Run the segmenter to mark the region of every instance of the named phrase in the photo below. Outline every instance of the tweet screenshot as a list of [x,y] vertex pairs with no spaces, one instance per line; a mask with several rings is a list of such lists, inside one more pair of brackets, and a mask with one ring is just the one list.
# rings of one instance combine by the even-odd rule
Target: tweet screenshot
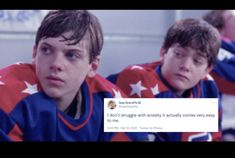
[[156,98],[114,98],[104,98],[104,131],[107,132],[218,132],[218,98]]

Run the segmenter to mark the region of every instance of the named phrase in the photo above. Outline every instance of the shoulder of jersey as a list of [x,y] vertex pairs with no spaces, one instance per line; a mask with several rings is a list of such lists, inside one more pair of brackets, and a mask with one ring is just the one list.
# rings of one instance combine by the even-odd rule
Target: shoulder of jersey
[[33,94],[32,88],[34,87],[35,88],[35,92],[38,87],[37,84],[38,82],[36,77],[34,68],[31,64],[17,63],[18,64],[13,64],[6,67],[0,70],[0,96],[1,94],[0,103],[0,108],[4,109],[5,112],[9,113],[15,106],[20,100],[27,96],[32,92]]
[[113,97],[117,98],[126,97],[126,95],[115,85],[100,75],[98,74],[96,74],[95,77],[89,78],[88,76],[86,79],[87,85],[88,83],[89,90],[93,93],[105,92],[110,93]]

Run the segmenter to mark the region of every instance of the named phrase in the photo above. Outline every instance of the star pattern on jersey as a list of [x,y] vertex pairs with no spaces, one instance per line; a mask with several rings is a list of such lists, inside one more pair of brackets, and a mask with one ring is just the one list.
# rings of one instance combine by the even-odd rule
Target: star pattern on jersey
[[158,84],[157,84],[153,87],[151,87],[151,92],[152,90],[153,95],[157,95],[159,92]]
[[141,91],[148,89],[140,84],[142,84],[141,81],[139,81],[135,84],[130,84],[131,90],[130,96],[135,95],[133,94],[137,94],[140,98],[141,96]]
[[[0,85],[4,85],[6,84],[2,81],[0,81]],[[3,76],[0,76],[0,80],[2,77]]]
[[220,47],[219,52],[217,56],[217,58],[221,61],[225,59],[230,59],[235,56],[230,52],[222,48],[221,49]]
[[122,98],[122,96],[120,92],[121,91],[115,90],[113,87],[112,89],[114,93],[114,98]]
[[136,69],[143,70],[144,68],[140,66],[136,65],[133,65],[131,68],[131,70]]
[[32,85],[26,81],[24,81],[25,84],[27,88],[22,91],[22,93],[33,94],[38,92],[37,88],[37,84],[32,84]]
[[208,80],[214,81],[213,77],[209,74],[206,75],[208,76],[206,76]]

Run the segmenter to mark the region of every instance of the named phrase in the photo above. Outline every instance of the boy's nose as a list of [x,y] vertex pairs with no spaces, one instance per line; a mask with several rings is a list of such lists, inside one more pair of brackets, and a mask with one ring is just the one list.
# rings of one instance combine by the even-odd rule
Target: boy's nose
[[62,62],[60,58],[62,57],[56,56],[51,63],[50,68],[51,70],[58,71],[62,71]]
[[180,67],[181,70],[188,72],[190,69],[192,62],[190,58],[184,58],[186,59],[182,60]]

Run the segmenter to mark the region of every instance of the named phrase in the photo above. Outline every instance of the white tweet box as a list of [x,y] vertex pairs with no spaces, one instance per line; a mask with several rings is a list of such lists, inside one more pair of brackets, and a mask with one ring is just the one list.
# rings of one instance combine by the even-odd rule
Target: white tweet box
[[104,132],[218,132],[218,98],[116,98],[104,98]]

